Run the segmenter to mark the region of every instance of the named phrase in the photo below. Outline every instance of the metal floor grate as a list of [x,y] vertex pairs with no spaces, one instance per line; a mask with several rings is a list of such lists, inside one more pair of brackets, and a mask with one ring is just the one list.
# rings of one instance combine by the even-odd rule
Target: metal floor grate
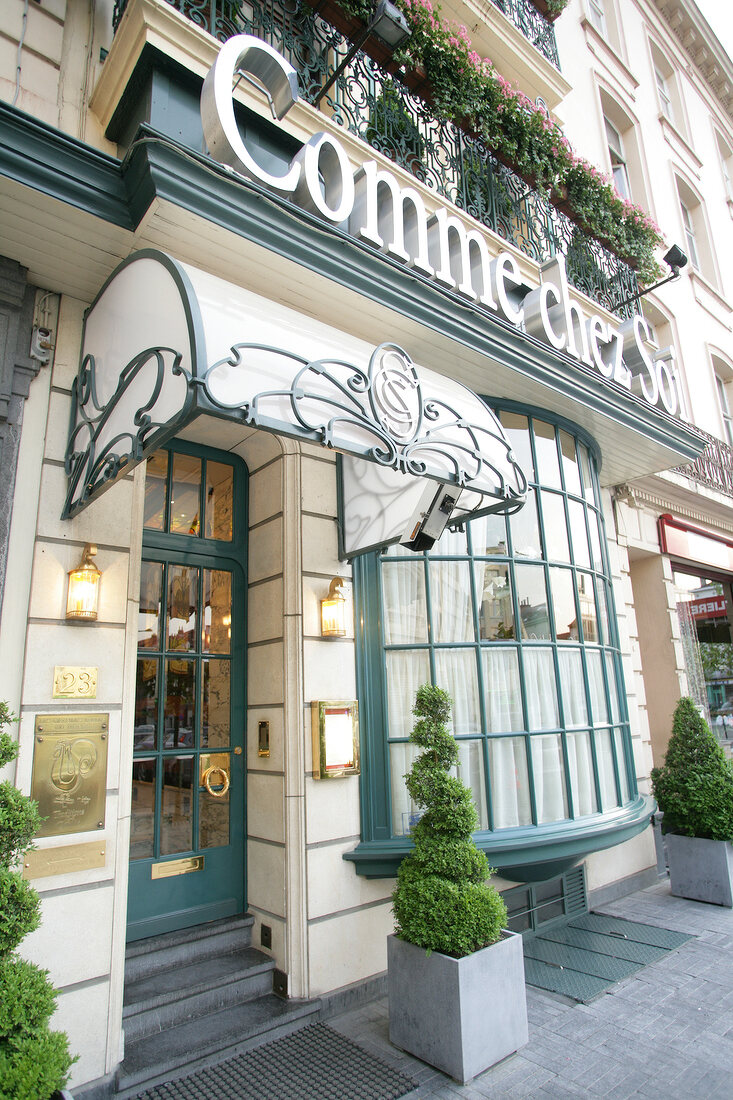
[[319,1023],[307,1026],[295,1033],[174,1081],[158,1085],[139,1094],[137,1100],[315,1100],[397,1100],[416,1088],[416,1082],[391,1068],[327,1025]]
[[577,1001],[587,1002],[600,994],[610,985],[627,977],[693,937],[688,935],[603,914],[588,913],[524,938],[525,976],[528,984],[565,995]]

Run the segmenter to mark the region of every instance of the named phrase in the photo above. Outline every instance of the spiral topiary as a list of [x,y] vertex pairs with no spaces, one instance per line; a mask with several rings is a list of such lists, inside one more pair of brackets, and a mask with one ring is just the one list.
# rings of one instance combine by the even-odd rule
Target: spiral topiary
[[426,810],[412,832],[415,849],[402,861],[392,898],[398,936],[422,948],[460,958],[496,942],[506,921],[506,907],[500,895],[488,880],[492,872],[485,854],[478,850],[472,838],[478,821],[470,790],[449,771],[458,762],[458,747],[447,727],[452,705],[450,696],[440,688],[427,684],[418,688],[413,713],[418,718],[409,740],[423,749],[405,778],[408,791],[414,801]]
[[[41,825],[37,804],[4,780],[0,785],[0,1100],[45,1100],[66,1083],[72,1062],[65,1033],[49,1031],[49,1021],[55,1007],[56,994],[45,971],[15,954],[15,950],[22,939],[40,924],[40,903],[37,893],[13,866],[31,845],[33,837]],[[0,769],[14,760],[19,750],[5,729],[13,719],[6,703],[0,701]]]

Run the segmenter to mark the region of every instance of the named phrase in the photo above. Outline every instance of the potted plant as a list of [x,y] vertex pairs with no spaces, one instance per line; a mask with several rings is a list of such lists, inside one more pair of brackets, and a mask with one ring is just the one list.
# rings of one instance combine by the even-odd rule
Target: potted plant
[[678,703],[674,715],[673,730],[666,753],[664,767],[652,769],[653,792],[663,814],[662,829],[666,836],[672,895],[733,907],[733,763],[726,758],[722,748],[690,698],[684,697]]
[[478,820],[469,789],[451,772],[458,760],[458,747],[447,727],[452,703],[446,692],[429,684],[419,687],[413,712],[418,719],[409,740],[423,749],[405,778],[409,794],[424,812],[412,831],[415,848],[402,862],[393,896],[396,930],[388,941],[388,981],[390,1036],[392,1043],[464,1083],[523,1046],[528,1038],[522,936],[501,930],[507,918],[504,901],[488,879],[492,873],[485,855],[477,849],[471,837]]
[[[24,795],[7,780],[0,783],[0,1100],[43,1100],[54,1095],[61,1095],[74,1059],[69,1055],[67,1038],[64,1033],[49,1031],[49,1020],[55,1008],[56,993],[48,979],[46,971],[19,957],[15,950],[22,939],[40,924],[40,903],[37,893],[15,868],[23,853],[32,846],[32,840],[41,823],[36,803]],[[5,729],[13,719],[5,702],[0,702],[0,769],[14,760],[19,750]]]

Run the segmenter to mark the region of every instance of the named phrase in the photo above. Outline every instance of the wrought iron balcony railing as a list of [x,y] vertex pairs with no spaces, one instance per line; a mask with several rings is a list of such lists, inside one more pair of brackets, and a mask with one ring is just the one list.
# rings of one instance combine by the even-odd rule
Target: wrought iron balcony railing
[[675,471],[733,498],[733,448],[716,437],[698,429],[708,442],[702,454],[691,464],[676,467]]
[[[320,106],[334,121],[412,173],[417,179],[540,264],[558,254],[565,255],[569,282],[602,306],[614,311],[614,304],[633,297],[638,291],[636,276],[632,268],[576,225],[507,166],[499,162],[485,142],[434,114],[432,108],[372,59],[360,52],[323,98]],[[268,42],[292,63],[299,75],[300,94],[311,104],[349,49],[349,41],[302,0],[166,0],[195,23],[221,41],[240,33],[250,33]],[[115,29],[121,17],[128,0],[116,0]],[[631,307],[615,311],[624,316],[631,316]]]
[[530,0],[492,0],[495,6],[501,10],[515,25],[535,48],[556,68],[560,71],[560,64],[554,27],[537,9]]

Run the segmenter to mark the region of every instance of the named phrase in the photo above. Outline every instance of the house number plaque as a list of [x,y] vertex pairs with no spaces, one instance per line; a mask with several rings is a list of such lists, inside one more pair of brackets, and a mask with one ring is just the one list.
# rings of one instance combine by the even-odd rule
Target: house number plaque
[[64,714],[38,715],[35,720],[34,750],[31,795],[38,802],[40,815],[45,819],[37,835],[41,837],[85,832],[104,828],[109,714]]

